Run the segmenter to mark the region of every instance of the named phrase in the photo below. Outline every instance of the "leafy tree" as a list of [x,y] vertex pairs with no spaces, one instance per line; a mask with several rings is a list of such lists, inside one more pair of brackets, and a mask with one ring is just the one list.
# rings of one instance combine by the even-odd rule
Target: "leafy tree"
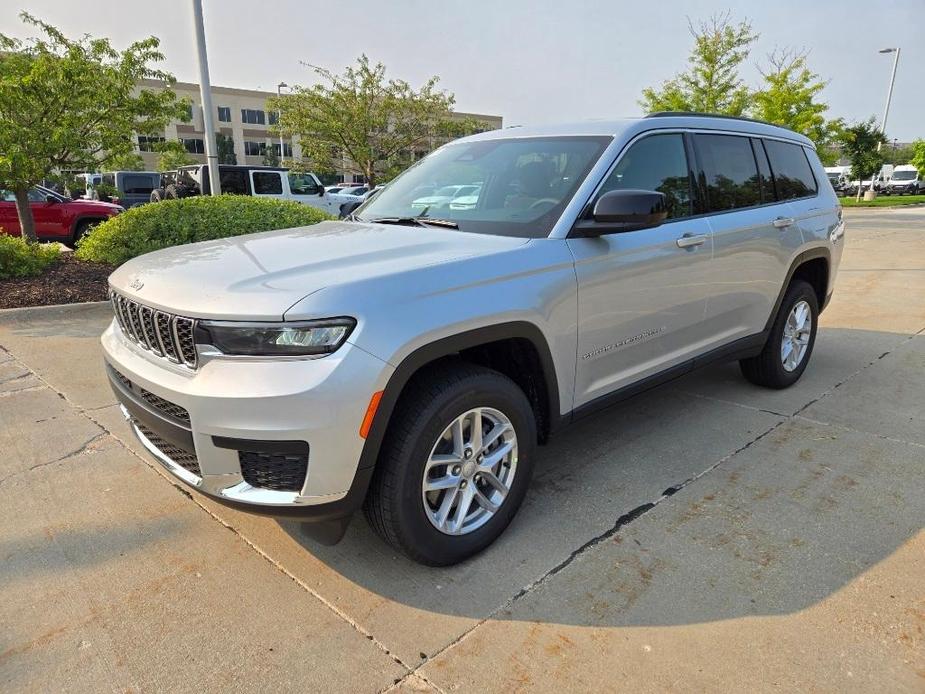
[[192,157],[183,144],[179,140],[160,142],[155,145],[155,151],[159,152],[158,167],[159,171],[170,171],[186,165],[194,164],[196,160]]
[[341,76],[323,68],[310,66],[322,82],[310,87],[295,87],[292,93],[269,99],[267,107],[281,112],[279,123],[270,130],[275,134],[300,135],[303,151],[317,171],[325,172],[346,166],[348,173],[363,174],[371,187],[383,176],[390,174],[410,157],[415,149],[430,149],[445,139],[473,132],[479,125],[469,120],[461,121],[452,119],[453,95],[438,89],[438,77],[432,77],[416,90],[404,80],[387,79],[384,64],[372,65],[366,55],[361,55],[355,67],[347,67]]
[[264,149],[262,162],[264,166],[279,167],[279,157],[276,152],[275,148],[271,145],[267,145]]
[[844,125],[843,119],[827,120],[825,115],[829,105],[817,100],[827,83],[807,67],[807,55],[786,50],[775,51],[768,56],[769,67],[761,71],[765,88],[753,93],[750,115],[759,119],[789,128],[808,137],[819,147],[829,146],[836,138]]
[[[0,33],[0,186],[13,191],[23,237],[30,243],[36,243],[34,219],[28,200],[28,188],[56,169],[96,170],[105,158],[133,151],[133,132],[150,133],[162,130],[171,119],[185,117],[185,106],[170,88],[174,81],[172,75],[153,66],[165,58],[158,50],[159,40],[154,37],[135,42],[122,52],[113,49],[108,39],[85,36],[71,40],[54,27],[26,13],[21,13],[22,22],[39,30],[40,37],[24,41]],[[138,81],[145,77],[166,83],[167,89],[137,89]]]
[[830,144],[831,145],[824,145],[817,148],[817,153],[823,166],[837,166],[841,158],[841,151],[838,146]]
[[665,82],[658,88],[645,88],[639,103],[647,112],[666,111],[690,111],[740,116],[748,107],[749,91],[739,76],[739,67],[748,57],[750,46],[759,38],[748,21],[732,23],[731,14],[727,12],[712,17],[696,26],[689,20],[689,28],[695,42],[689,56],[687,70]]
[[895,146],[891,143],[883,147],[883,151],[887,162],[894,165],[901,165],[910,164],[915,154],[914,144],[912,145]]
[[216,147],[218,160],[219,164],[234,165],[238,164],[234,147],[234,139],[221,133],[216,133]]
[[141,171],[145,169],[145,164],[143,159],[140,154],[133,152],[124,152],[112,155],[105,160],[102,164],[103,169],[111,171]]
[[874,117],[869,120],[857,123],[844,129],[840,137],[843,152],[851,166],[851,176],[859,181],[858,194],[856,198],[860,199],[863,181],[877,173],[882,167],[884,160],[883,153],[877,149],[885,142],[885,138],[877,126]]
[[909,163],[916,167],[921,176],[925,177],[925,140],[917,139],[912,144],[913,153]]

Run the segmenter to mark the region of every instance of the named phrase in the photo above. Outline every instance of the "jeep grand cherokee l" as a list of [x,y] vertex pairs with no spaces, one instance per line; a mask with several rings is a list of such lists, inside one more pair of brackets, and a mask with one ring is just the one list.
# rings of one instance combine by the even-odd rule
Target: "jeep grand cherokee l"
[[[143,446],[176,478],[218,501],[242,510],[302,520],[328,543],[339,540],[352,513],[360,508],[382,538],[417,561],[438,565],[456,563],[489,545],[507,527],[527,492],[537,449],[556,429],[594,410],[716,360],[738,360],[745,379],[779,389],[797,382],[811,358],[819,314],[832,294],[844,229],[839,204],[810,141],[788,130],[748,120],[684,114],[658,114],[640,119],[488,132],[452,142],[423,158],[345,220],[171,248],[137,258],[116,270],[110,278],[115,319],[102,338],[108,377]],[[478,183],[473,204],[453,207],[451,197],[419,208],[421,190]]]

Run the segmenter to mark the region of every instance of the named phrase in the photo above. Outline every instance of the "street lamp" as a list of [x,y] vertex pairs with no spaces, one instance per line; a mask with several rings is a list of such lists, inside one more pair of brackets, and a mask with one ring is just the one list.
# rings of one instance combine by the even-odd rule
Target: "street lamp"
[[[883,117],[881,125],[881,133],[884,134],[893,90],[900,52],[900,47],[881,49],[879,53],[884,54],[895,53],[893,63],[887,98]],[[880,149],[880,145],[878,145],[878,152]]]
[[217,196],[221,194],[221,188],[215,131],[213,123],[213,112],[208,62],[205,39],[202,6],[201,0],[192,0],[192,9],[194,24],[194,35],[196,42],[198,63],[200,74],[200,95],[203,108],[204,142],[209,175],[211,195]]
[[[284,147],[283,134],[281,129],[279,136],[280,152],[280,163],[282,163],[284,156]],[[278,103],[281,96],[281,90],[284,88],[288,89],[289,85],[285,82],[281,82],[277,85]],[[281,107],[277,114],[281,117]],[[277,124],[279,128],[279,123],[277,120]]]

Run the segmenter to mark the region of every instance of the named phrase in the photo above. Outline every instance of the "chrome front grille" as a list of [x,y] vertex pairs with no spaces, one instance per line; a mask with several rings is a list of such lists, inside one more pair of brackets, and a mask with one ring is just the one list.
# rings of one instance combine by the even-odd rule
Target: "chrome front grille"
[[194,336],[195,320],[163,312],[141,304],[116,292],[111,292],[110,298],[115,316],[124,335],[140,347],[175,364],[179,364],[191,369],[197,368],[198,362]]

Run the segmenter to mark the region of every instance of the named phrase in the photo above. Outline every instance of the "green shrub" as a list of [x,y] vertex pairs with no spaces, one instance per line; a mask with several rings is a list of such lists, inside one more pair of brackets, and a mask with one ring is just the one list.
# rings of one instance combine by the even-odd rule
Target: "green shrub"
[[310,225],[332,217],[320,210],[297,202],[246,196],[225,195],[217,197],[200,196],[171,200],[135,207],[104,222],[89,232],[80,242],[76,253],[78,258],[117,265],[139,255],[172,246],[257,232]]
[[29,277],[41,274],[46,269],[58,260],[61,247],[57,244],[28,244],[20,237],[13,237],[0,230],[0,279]]

